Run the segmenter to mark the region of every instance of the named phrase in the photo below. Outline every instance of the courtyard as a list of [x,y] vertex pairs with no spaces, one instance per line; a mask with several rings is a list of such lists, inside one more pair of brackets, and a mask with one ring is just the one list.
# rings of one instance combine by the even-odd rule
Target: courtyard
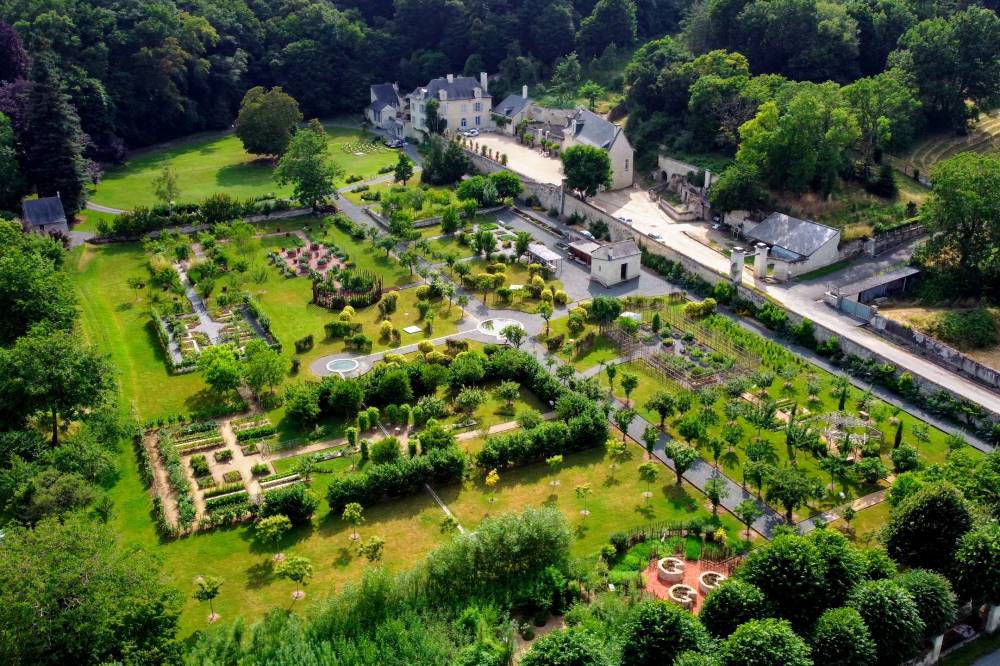
[[467,139],[475,146],[484,146],[496,153],[507,155],[509,168],[535,181],[555,185],[561,185],[563,178],[562,164],[560,159],[547,156],[539,149],[530,147],[519,142],[513,137],[498,133],[483,133],[478,136]]

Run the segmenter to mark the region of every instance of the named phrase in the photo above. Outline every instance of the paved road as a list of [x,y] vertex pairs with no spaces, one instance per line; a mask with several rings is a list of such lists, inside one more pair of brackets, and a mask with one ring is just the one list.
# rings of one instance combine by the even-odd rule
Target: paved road
[[[744,270],[743,283],[764,292],[792,311],[836,332],[842,339],[851,341],[887,359],[896,365],[954,392],[994,413],[1000,414],[1000,394],[956,374],[911,351],[898,346],[859,325],[857,321],[830,308],[817,299],[813,290],[795,285],[781,285],[755,281],[750,270]],[[599,202],[612,215],[623,215],[633,219],[633,228],[644,234],[659,233],[664,239],[663,243],[717,273],[727,275],[729,270],[729,259],[722,254],[694,239],[684,232],[693,230],[697,225],[693,223],[674,223],[649,200],[647,193],[637,189],[601,195]],[[858,279],[860,275],[855,274],[851,279]]]

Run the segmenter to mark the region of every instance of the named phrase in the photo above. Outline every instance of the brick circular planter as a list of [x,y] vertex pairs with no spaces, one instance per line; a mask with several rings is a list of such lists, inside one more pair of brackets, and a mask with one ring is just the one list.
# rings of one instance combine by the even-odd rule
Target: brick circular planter
[[658,580],[664,583],[679,583],[684,579],[685,564],[682,559],[674,557],[666,557],[660,559],[657,564],[657,576]]
[[689,610],[693,609],[697,596],[697,592],[690,586],[683,584],[677,584],[670,587],[668,591],[669,600]]
[[698,586],[701,593],[706,595],[710,592],[718,588],[721,583],[726,580],[726,576],[718,572],[710,571],[700,573]]

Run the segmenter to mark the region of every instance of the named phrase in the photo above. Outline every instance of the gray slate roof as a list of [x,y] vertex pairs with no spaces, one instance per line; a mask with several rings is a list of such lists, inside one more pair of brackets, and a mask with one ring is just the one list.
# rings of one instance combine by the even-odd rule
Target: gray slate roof
[[23,221],[30,227],[48,226],[60,224],[66,225],[67,221],[61,200],[58,196],[30,200],[24,200],[23,205]]
[[[575,137],[576,142],[590,145],[608,150],[621,130],[621,128],[602,117],[585,109],[580,108],[575,115],[570,117],[568,127],[563,131],[566,135]],[[575,117],[576,123],[576,130],[574,135],[572,121]]]
[[601,260],[617,260],[632,257],[641,254],[636,242],[632,239],[629,239],[601,246],[592,253],[591,258]]
[[387,106],[399,107],[399,100],[396,92],[391,83],[384,83],[382,84],[376,84],[371,86],[371,91],[375,98],[370,106],[373,108],[383,108]]
[[511,94],[493,108],[493,112],[506,117],[511,118],[523,110],[531,101],[531,99],[523,97],[519,94]]
[[808,220],[803,220],[775,212],[770,215],[751,231],[747,233],[747,237],[787,251],[801,258],[809,257],[829,241],[839,236],[840,230]]
[[870,277],[836,288],[836,291],[845,296],[856,296],[860,293],[879,286],[919,274],[921,269],[913,267],[905,267],[886,273]]
[[[437,98],[439,90],[446,90],[448,101],[459,99],[475,99],[474,89],[479,87],[480,83],[477,79],[470,77],[461,76],[453,78],[452,82],[448,82],[447,78],[443,77],[436,78],[430,81],[423,89],[428,97]],[[419,94],[421,88],[417,88],[413,94]],[[486,98],[490,96],[483,90],[483,97]]]

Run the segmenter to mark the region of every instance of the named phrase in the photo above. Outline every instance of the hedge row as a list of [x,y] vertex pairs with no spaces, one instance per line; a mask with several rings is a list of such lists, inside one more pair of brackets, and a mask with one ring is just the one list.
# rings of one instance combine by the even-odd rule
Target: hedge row
[[166,206],[140,207],[108,219],[101,219],[98,224],[98,234],[103,237],[126,238],[137,238],[147,233],[168,227],[207,224],[212,225],[252,216],[288,210],[291,206],[288,201],[257,198],[238,200],[222,192],[209,197],[198,204],[182,204],[171,207]]
[[327,497],[332,512],[338,516],[348,503],[355,502],[368,507],[387,498],[398,498],[419,492],[426,483],[446,484],[461,480],[465,469],[465,456],[458,448],[450,447],[431,451],[426,455],[402,459],[393,463],[374,465],[365,471],[335,479],[328,488]]
[[597,406],[588,401],[581,412],[562,420],[545,422],[532,429],[488,438],[476,458],[476,465],[483,470],[509,468],[542,461],[551,456],[581,451],[603,445],[608,437],[607,418]]
[[235,433],[237,441],[241,442],[261,439],[275,434],[276,430],[274,424],[266,424],[257,426],[238,431]]

